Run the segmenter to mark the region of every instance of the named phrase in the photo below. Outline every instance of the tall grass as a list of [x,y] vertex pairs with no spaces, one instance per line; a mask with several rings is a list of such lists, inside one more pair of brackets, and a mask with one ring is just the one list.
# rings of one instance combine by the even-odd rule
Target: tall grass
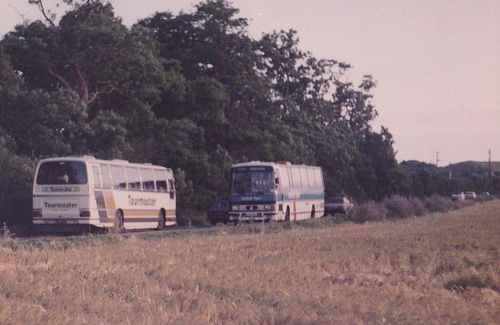
[[9,237],[0,240],[0,324],[383,324],[499,324],[500,317],[500,201],[490,201],[461,209],[414,218],[399,219],[395,222],[337,223],[330,217],[299,223],[278,223],[209,228],[201,231],[173,231],[59,238],[47,237],[24,240]]

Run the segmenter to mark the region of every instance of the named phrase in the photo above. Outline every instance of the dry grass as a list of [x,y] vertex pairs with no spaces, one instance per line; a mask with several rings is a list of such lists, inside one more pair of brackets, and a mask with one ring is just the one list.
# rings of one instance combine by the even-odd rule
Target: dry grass
[[311,222],[310,227],[289,227],[285,224],[257,226],[218,227],[198,232],[172,232],[63,238],[41,238],[28,241],[3,237],[0,241],[0,324],[383,324],[500,324],[500,201],[496,200],[444,214],[437,214],[391,222],[337,225],[324,219]]

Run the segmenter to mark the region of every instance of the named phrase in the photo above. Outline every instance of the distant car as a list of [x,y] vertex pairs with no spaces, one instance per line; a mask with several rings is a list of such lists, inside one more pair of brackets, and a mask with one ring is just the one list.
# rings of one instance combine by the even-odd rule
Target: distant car
[[490,197],[490,193],[488,192],[481,192],[479,196],[485,198],[486,197]]
[[336,213],[341,213],[345,214],[354,207],[353,206],[353,205],[347,197],[332,197],[325,202],[324,206],[325,216],[332,215]]
[[465,193],[465,199],[470,199],[468,200],[475,199],[477,197],[476,193],[472,191],[469,191]]
[[207,218],[209,222],[213,225],[218,224],[216,223],[221,222],[227,225],[228,219],[229,206],[228,201],[215,201],[207,213]]
[[460,201],[465,200],[465,194],[462,192],[458,192],[453,194],[452,195],[451,197],[453,201]]

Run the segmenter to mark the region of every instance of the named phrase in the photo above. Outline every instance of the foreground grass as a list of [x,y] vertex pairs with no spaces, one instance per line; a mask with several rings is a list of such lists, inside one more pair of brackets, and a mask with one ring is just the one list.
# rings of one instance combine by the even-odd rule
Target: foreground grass
[[437,214],[391,222],[368,223],[361,225],[338,223],[323,219],[295,226],[282,223],[258,226],[218,227],[203,231],[165,232],[150,234],[136,234],[23,240],[4,238],[0,241],[0,324],[383,324],[500,324],[500,200],[487,202],[444,214]]

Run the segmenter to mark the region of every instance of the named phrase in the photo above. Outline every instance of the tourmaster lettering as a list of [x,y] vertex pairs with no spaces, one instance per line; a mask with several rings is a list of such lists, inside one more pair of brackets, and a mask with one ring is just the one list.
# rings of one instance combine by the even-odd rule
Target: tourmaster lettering
[[143,198],[133,198],[129,195],[128,197],[129,201],[129,205],[134,206],[155,206],[156,202],[156,199],[150,198],[145,199]]
[[55,209],[62,209],[73,208],[77,208],[79,204],[75,203],[52,203],[44,202],[44,208]]

